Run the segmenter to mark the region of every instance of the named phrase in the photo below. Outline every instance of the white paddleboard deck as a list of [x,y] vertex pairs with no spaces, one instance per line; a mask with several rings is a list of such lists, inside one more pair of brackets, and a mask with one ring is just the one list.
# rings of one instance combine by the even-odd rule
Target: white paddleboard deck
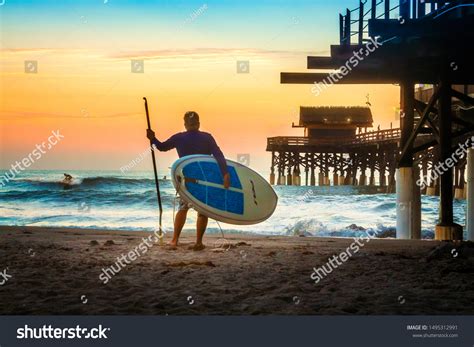
[[209,155],[191,155],[179,159],[172,165],[171,172],[173,183],[181,198],[188,203],[198,212],[209,217],[225,223],[242,225],[255,224],[264,221],[272,215],[276,207],[278,198],[270,184],[255,171],[237,162],[226,160],[231,183],[230,188],[225,189],[223,185],[223,178],[215,158]]

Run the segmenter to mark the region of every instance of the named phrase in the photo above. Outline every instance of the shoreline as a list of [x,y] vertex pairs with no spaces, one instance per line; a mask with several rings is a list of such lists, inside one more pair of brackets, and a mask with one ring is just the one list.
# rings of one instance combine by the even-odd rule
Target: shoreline
[[[175,315],[379,315],[404,314],[413,315],[472,314],[474,259],[472,243],[464,243],[455,249],[459,256],[453,257],[453,244],[430,240],[372,239],[324,277],[316,284],[311,276],[314,269],[327,264],[329,258],[346,250],[355,241],[351,238],[340,238],[237,234],[226,233],[225,241],[219,234],[206,235],[204,239],[206,249],[199,253],[187,249],[195,240],[194,233],[184,233],[178,250],[171,250],[157,243],[144,247],[144,240],[153,233],[135,231],[65,228],[0,226],[2,260],[0,271],[7,269],[8,279],[0,288],[0,314],[38,314]],[[113,267],[124,254],[128,255],[126,264],[105,284],[98,278],[104,269]],[[164,235],[165,243],[170,239],[170,235]]]

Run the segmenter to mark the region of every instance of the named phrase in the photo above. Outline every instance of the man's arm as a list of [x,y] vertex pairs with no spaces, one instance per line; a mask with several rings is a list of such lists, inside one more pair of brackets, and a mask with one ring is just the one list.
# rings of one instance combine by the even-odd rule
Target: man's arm
[[225,188],[229,188],[230,184],[230,176],[227,169],[227,166],[225,158],[223,154],[212,135],[210,137],[210,151],[216,160],[219,166],[224,182],[224,186]]
[[149,129],[147,131],[147,136],[155,147],[159,150],[162,151],[168,151],[176,147],[175,135],[174,135],[167,140],[163,142],[160,142],[155,136],[155,132]]

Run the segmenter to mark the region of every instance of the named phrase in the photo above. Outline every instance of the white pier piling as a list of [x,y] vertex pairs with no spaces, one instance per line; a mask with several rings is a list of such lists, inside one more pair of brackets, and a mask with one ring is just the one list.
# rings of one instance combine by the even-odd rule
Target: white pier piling
[[396,170],[396,194],[397,198],[396,215],[396,235],[397,239],[420,239],[421,235],[421,206],[419,188],[415,182],[416,182],[412,167],[401,167]]

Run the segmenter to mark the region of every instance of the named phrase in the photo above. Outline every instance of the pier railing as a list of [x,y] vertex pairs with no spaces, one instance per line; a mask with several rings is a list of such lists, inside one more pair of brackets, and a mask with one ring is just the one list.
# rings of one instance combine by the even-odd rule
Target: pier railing
[[360,144],[378,142],[390,140],[398,140],[401,134],[400,128],[396,128],[392,129],[388,129],[368,132],[357,134],[354,140],[350,144]]
[[393,128],[395,129],[390,129],[366,132],[358,134],[353,137],[319,138],[312,138],[300,136],[281,136],[268,138],[267,143],[267,149],[278,147],[308,147],[313,146],[336,145],[340,146],[351,145],[374,144],[390,141],[395,142],[400,138],[400,128]]
[[437,1],[415,0],[394,1],[386,0],[359,0],[359,7],[351,10],[346,8],[345,14],[339,14],[340,28],[340,45],[351,45],[351,40],[352,36],[356,36],[356,44],[360,45],[369,40],[368,27],[369,19],[382,19],[386,20],[393,19],[403,20],[408,19],[417,19],[440,10],[445,6],[449,5],[453,1]]

